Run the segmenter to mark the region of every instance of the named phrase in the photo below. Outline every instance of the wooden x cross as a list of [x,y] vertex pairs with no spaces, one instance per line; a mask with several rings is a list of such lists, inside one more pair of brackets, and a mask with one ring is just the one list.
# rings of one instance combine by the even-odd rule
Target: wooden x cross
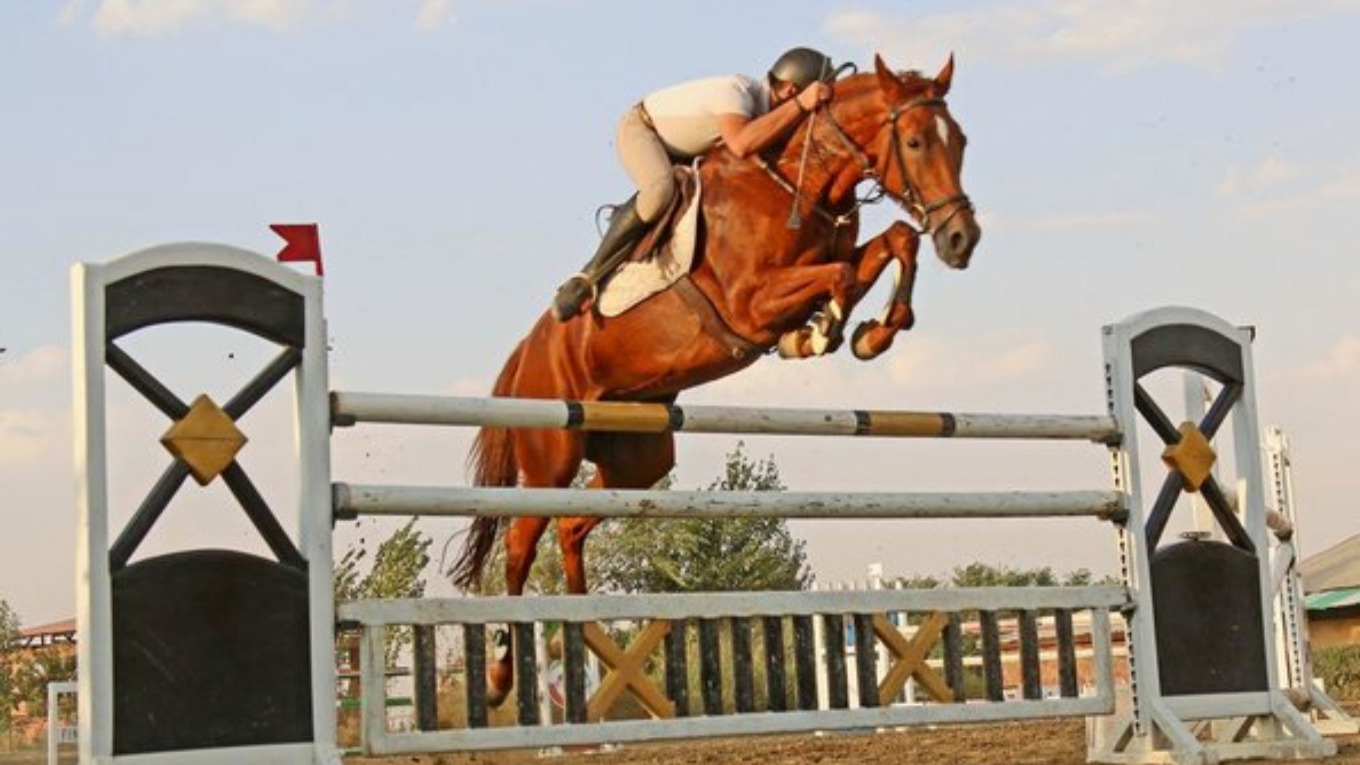
[[881,613],[873,616],[874,633],[895,658],[879,686],[879,703],[884,706],[889,705],[903,689],[907,680],[914,677],[932,699],[938,702],[952,702],[954,698],[952,690],[926,663],[926,659],[948,623],[948,615],[943,612],[935,612],[928,617],[909,641]]
[[645,662],[669,631],[670,621],[654,621],[647,624],[625,651],[620,648],[597,623],[586,623],[583,627],[584,642],[609,671],[587,703],[587,718],[591,721],[600,721],[615,704],[624,690],[629,690],[652,715],[659,718],[672,718],[675,714],[674,703],[663,695],[644,673]]

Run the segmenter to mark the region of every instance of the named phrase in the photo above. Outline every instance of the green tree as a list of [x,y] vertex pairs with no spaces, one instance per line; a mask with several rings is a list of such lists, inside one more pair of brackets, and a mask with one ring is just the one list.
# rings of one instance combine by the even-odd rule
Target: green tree
[[[1091,570],[1081,568],[1059,575],[1050,567],[1023,569],[974,562],[963,566],[955,567],[950,575],[945,579],[932,575],[916,575],[897,577],[895,581],[898,586],[908,589],[935,589],[943,587],[1013,587],[1036,586],[1087,586],[1096,582]],[[1099,584],[1118,584],[1118,577],[1106,576],[1099,580]]]
[[1051,567],[1045,567],[1025,570],[1002,566],[994,566],[979,562],[975,562],[961,567],[957,567],[953,570],[951,582],[954,587],[1013,587],[1036,586],[1057,586],[1058,579]]
[[372,565],[367,574],[360,576],[360,565],[368,553],[364,540],[346,550],[335,568],[333,579],[336,602],[364,599],[397,598],[423,598],[426,584],[422,573],[430,561],[429,550],[432,540],[413,527],[418,518],[413,517],[378,546]]
[[945,582],[937,577],[929,575],[913,575],[897,577],[892,581],[892,586],[903,589],[939,589],[945,586]]
[[20,629],[20,621],[18,615],[5,600],[0,599],[0,651],[6,651],[17,641]]
[[[596,581],[605,589],[627,592],[667,592],[793,590],[806,588],[813,578],[806,562],[805,544],[791,535],[786,520],[781,518],[695,519],[626,519],[604,527],[589,544],[597,567]],[[708,486],[708,490],[734,491],[782,491],[785,487],[772,457],[753,462],[744,452],[744,444],[740,442],[727,456],[723,474]]]
[[[378,546],[369,572],[361,576],[360,565],[367,556],[364,540],[346,550],[333,572],[333,587],[336,603],[364,599],[419,598],[424,596],[426,584],[423,573],[430,560],[429,550],[432,540],[413,527],[419,518],[413,517]],[[389,632],[386,649],[388,663],[393,662],[401,649],[412,641],[410,629],[398,629]]]
[[47,701],[47,687],[49,683],[70,681],[76,679],[76,657],[74,652],[55,647],[47,647],[30,652],[12,667],[12,708],[26,701],[30,710],[45,710]]
[[20,622],[17,614],[6,601],[0,599],[0,731],[8,730],[10,723],[10,711],[14,709],[20,701],[17,683],[18,668],[16,664],[18,656],[17,651],[13,650],[17,643],[20,626]]

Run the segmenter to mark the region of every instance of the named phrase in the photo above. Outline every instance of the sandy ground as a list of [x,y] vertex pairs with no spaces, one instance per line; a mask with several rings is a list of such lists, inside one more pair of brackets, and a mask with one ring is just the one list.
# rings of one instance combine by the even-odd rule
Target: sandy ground
[[[1081,719],[1068,719],[966,726],[946,726],[885,732],[823,735],[806,734],[629,745],[602,752],[572,752],[546,757],[535,751],[402,756],[381,758],[347,758],[346,765],[553,765],[814,765],[818,763],[854,763],[858,765],[939,765],[944,762],[953,765],[1085,765],[1085,729]],[[1336,737],[1340,751],[1334,758],[1305,762],[1325,762],[1331,765],[1360,765],[1360,735]],[[39,765],[46,760],[39,751],[26,754],[0,755],[0,765]]]
[[[769,737],[708,740],[624,746],[608,752],[568,753],[547,759],[534,752],[429,755],[347,760],[366,765],[526,765],[530,763],[577,763],[595,765],[698,765],[702,764],[799,765],[819,763],[854,763],[858,765],[908,765],[915,763],[963,765],[1081,765],[1085,763],[1085,727],[1081,719],[910,729],[890,732],[823,735],[804,734]],[[1360,765],[1360,736],[1336,737],[1340,750],[1335,758],[1308,762],[1326,762],[1335,765]]]

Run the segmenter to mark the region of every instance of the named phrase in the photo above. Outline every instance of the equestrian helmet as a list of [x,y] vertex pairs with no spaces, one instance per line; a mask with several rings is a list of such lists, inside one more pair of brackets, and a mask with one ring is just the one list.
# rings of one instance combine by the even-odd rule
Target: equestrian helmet
[[817,50],[805,47],[795,47],[782,54],[769,70],[769,77],[773,80],[793,83],[801,90],[816,81],[830,77],[833,73],[833,66],[830,58]]

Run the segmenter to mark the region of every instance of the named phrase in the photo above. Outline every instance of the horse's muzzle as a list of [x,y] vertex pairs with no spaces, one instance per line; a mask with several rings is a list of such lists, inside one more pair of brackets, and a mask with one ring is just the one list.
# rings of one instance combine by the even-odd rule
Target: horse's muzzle
[[973,252],[981,236],[981,230],[971,210],[964,209],[952,216],[945,224],[940,226],[933,234],[933,244],[939,258],[950,267],[956,269],[967,269]]

